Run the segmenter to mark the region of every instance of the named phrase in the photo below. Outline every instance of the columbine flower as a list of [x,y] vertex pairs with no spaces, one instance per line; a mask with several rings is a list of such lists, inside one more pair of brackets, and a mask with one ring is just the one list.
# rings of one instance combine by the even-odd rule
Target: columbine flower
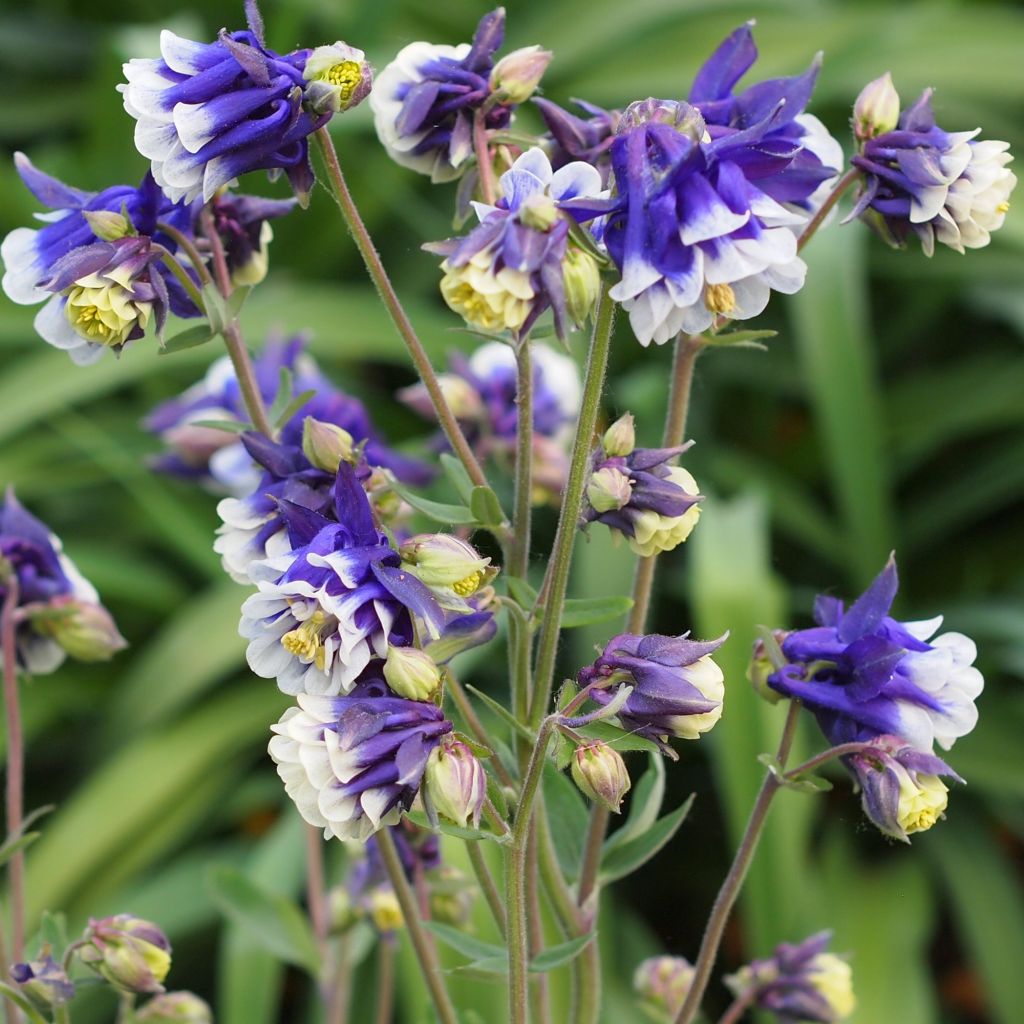
[[614,813],[619,813],[622,799],[631,787],[631,781],[622,756],[604,741],[595,741],[577,746],[571,755],[570,766],[572,778],[582,793],[590,799],[601,804]]
[[415,798],[431,751],[453,727],[434,704],[395,697],[381,678],[370,673],[346,696],[327,697],[301,694],[296,707],[289,708],[275,727],[269,750],[288,793],[307,822],[339,838],[364,840],[382,826],[396,824]]
[[468,745],[453,736],[447,736],[431,752],[427,763],[425,779],[430,801],[439,813],[461,827],[478,827],[487,788],[486,774],[482,765]]
[[657,742],[667,754],[673,753],[667,743],[668,738],[696,739],[714,726],[721,717],[724,694],[724,675],[711,656],[724,642],[726,637],[707,642],[690,641],[686,636],[673,637],[654,634],[643,636],[625,633],[612,638],[593,664],[580,670],[577,677],[581,686],[592,686],[588,696],[602,705],[610,704],[624,685],[633,689],[616,715],[623,727]]
[[[911,231],[919,236],[924,254],[932,256],[936,240],[963,254],[966,248],[981,248],[989,243],[991,233],[1002,226],[1017,177],[1006,167],[1012,159],[1007,142],[988,140],[974,141],[980,130],[949,133],[936,126],[929,89],[899,117],[897,126],[861,140],[860,151],[851,162],[866,175],[863,188],[852,216],[863,215],[893,244],[903,244]],[[878,89],[877,82],[870,84],[865,91]]]
[[213,1024],[212,1010],[205,1001],[191,992],[181,991],[160,995],[151,1000],[140,1010],[134,1013],[134,1019],[141,1024]]
[[98,920],[91,920],[84,937],[85,943],[78,951],[79,958],[116,988],[124,992],[141,993],[159,993],[164,991],[162,984],[171,966],[171,947],[167,938],[157,926],[147,921],[123,914]]
[[49,947],[44,947],[43,954],[37,960],[14,964],[11,968],[10,975],[18,989],[34,1006],[45,1011],[65,1004],[75,996],[75,987],[67,974],[47,951]]
[[514,109],[511,99],[495,93],[491,81],[495,53],[504,37],[504,8],[499,8],[483,16],[477,27],[472,44],[442,45],[420,42],[411,43],[378,75],[370,99],[378,137],[392,159],[404,166],[430,176],[435,183],[458,178],[473,151],[473,119],[478,111],[484,110],[484,128],[493,131],[508,127]]
[[0,251],[5,267],[3,290],[15,303],[31,305],[47,301],[34,320],[37,332],[51,345],[66,350],[75,363],[88,364],[101,357],[109,347],[119,352],[125,342],[141,334],[152,315],[161,318],[167,308],[179,317],[196,317],[201,314],[171,273],[153,257],[148,245],[153,240],[173,253],[177,247],[173,240],[158,230],[157,222],[166,222],[186,234],[191,232],[192,213],[187,206],[169,203],[148,174],[139,187],[115,186],[95,194],[70,187],[36,169],[22,153],[16,153],[15,166],[25,185],[51,212],[40,216],[46,223],[41,229],[17,228],[5,237]]
[[[473,325],[485,331],[509,330],[518,337],[525,336],[541,314],[551,308],[559,337],[584,321],[598,295],[594,286],[589,304],[579,301],[581,276],[596,281],[597,269],[592,256],[572,244],[568,234],[575,218],[562,207],[573,199],[596,199],[602,195],[600,177],[594,168],[578,161],[554,172],[544,151],[534,147],[523,154],[500,179],[501,197],[493,207],[474,203],[481,224],[464,237],[426,246],[429,250],[445,256],[441,293],[448,305]],[[566,276],[571,274],[576,307],[570,315],[567,300]],[[589,262],[592,269],[580,269]]]
[[[53,672],[64,660],[65,648],[74,656],[86,653],[91,661],[107,657],[125,645],[108,614],[100,605],[97,593],[63,552],[60,540],[21,506],[10,489],[0,505],[0,598],[6,599],[11,580],[16,580],[21,619],[15,630],[18,664],[31,675]],[[83,631],[90,634],[93,644],[84,643]],[[94,634],[98,628],[102,636]]]
[[421,534],[408,539],[399,548],[403,566],[425,584],[434,594],[443,607],[458,610],[467,610],[466,600],[494,578],[498,570],[490,565],[490,558],[482,556],[467,542],[448,534]]
[[372,72],[363,52],[339,40],[334,44],[315,48],[305,61],[304,76],[309,84],[307,88],[307,101],[314,112],[342,112],[354,107],[369,95],[372,84]]
[[646,959],[638,965],[633,976],[633,987],[642,1000],[642,1007],[654,1020],[669,1022],[674,1020],[682,1006],[693,981],[694,968],[685,958],[663,955]]
[[[209,205],[214,227],[223,246],[231,281],[235,286],[252,286],[261,282],[266,275],[268,267],[268,247],[274,236],[270,220],[284,216],[294,208],[296,200],[271,200],[256,196],[236,195],[225,190],[215,195]],[[203,252],[209,243],[200,239],[199,249]]]
[[699,518],[701,496],[696,482],[690,473],[682,467],[667,464],[689,448],[690,444],[664,449],[631,448],[626,455],[609,455],[609,447],[616,452],[624,450],[616,424],[612,426],[592,459],[592,472],[587,485],[587,503],[583,515],[584,522],[600,521],[625,538],[636,554],[647,557],[659,552],[672,550],[688,538]]
[[896,564],[892,557],[874,582],[848,610],[837,598],[818,596],[813,613],[818,627],[788,633],[781,647],[788,664],[771,675],[767,684],[784,695],[801,699],[815,715],[825,735],[833,744],[871,740],[883,733],[896,736],[923,753],[930,753],[934,741],[946,750],[975,727],[978,713],[974,702],[983,689],[983,677],[973,666],[977,650],[970,638],[958,633],[945,633],[927,642],[941,625],[941,617],[925,622],[899,622],[888,615],[898,587]]
[[[326,123],[334,110],[350,108],[364,94],[369,80],[361,52],[346,48],[336,65],[320,66],[326,51],[334,51],[333,47],[279,54],[263,45],[261,26],[253,24],[248,31],[222,32],[217,41],[209,44],[184,39],[165,29],[160,36],[161,59],[134,59],[123,65],[127,83],[120,86],[126,111],[136,119],[135,147],[152,162],[153,177],[170,198],[191,201],[200,196],[207,203],[220,188],[249,171],[265,169],[274,177],[284,171],[301,203],[306,201],[314,181],[308,155],[308,136]],[[347,64],[357,63],[361,78],[353,86]],[[307,77],[307,62],[315,53],[318,59]],[[338,99],[337,107],[327,94]]]
[[775,1015],[780,1024],[837,1024],[850,1016],[857,1006],[852,987],[852,971],[844,959],[825,951],[832,933],[825,930],[796,945],[784,943],[777,946],[771,958],[754,962],[724,980],[737,996],[752,995],[754,1006]]
[[940,758],[917,750],[896,736],[880,736],[861,752],[842,758],[861,789],[864,814],[885,834],[909,843],[909,835],[930,829],[943,814],[947,804],[948,789],[939,776],[948,776],[962,782],[961,778]]
[[333,507],[336,521],[287,500],[279,502],[291,551],[251,564],[248,570],[259,591],[243,603],[240,633],[250,641],[246,654],[251,669],[262,678],[275,678],[284,693],[336,694],[349,691],[372,657],[387,658],[389,643],[400,647],[413,643],[415,614],[430,635],[438,636],[445,623],[442,609],[427,587],[408,571],[401,570],[399,554],[374,523],[369,502],[352,467],[342,463],[338,470]]
[[573,101],[589,117],[583,118],[574,115],[545,98],[536,98],[532,101],[539,109],[547,127],[550,138],[543,140],[550,154],[552,165],[556,170],[573,161],[582,161],[595,167],[600,174],[603,185],[607,185],[611,170],[609,153],[622,111],[605,109],[581,100]]

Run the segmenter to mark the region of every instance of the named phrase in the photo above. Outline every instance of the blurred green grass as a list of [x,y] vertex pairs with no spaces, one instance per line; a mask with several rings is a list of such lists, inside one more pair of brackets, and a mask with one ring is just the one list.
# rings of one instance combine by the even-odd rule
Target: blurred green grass
[[[904,850],[866,828],[845,783],[825,798],[783,793],[723,959],[725,969],[820,927],[836,928],[835,949],[852,950],[861,1024],[1018,1024],[1024,999],[1024,903],[1020,862],[1024,834],[1023,697],[1024,664],[1024,302],[1024,219],[1013,213],[991,248],[967,257],[888,252],[858,226],[830,228],[808,248],[809,286],[792,300],[776,298],[764,320],[781,331],[768,354],[711,352],[699,363],[691,430],[694,473],[714,499],[691,543],[664,561],[655,610],[660,631],[734,632],[723,653],[731,688],[723,724],[669,772],[670,807],[696,788],[699,802],[678,839],[635,879],[618,883],[602,940],[609,1020],[632,1019],[627,984],[636,961],[659,949],[690,956],[756,783],[756,755],[773,745],[779,714],[757,704],[741,674],[755,625],[804,621],[816,589],[853,593],[896,547],[904,580],[898,612],[913,618],[939,613],[977,639],[987,683],[978,730],[956,747],[952,761],[971,783],[952,795],[948,821]],[[192,383],[215,353],[204,347],[161,360],[147,344],[82,371],[33,336],[30,311],[0,302],[0,474],[52,526],[113,609],[133,647],[108,667],[69,667],[26,688],[31,805],[60,804],[28,858],[33,910],[62,903],[74,921],[127,908],[163,922],[177,946],[173,982],[211,997],[224,1024],[306,1020],[300,987],[217,915],[203,884],[209,863],[236,863],[286,892],[301,886],[300,843],[263,746],[285,699],[247,674],[235,623],[241,591],[224,582],[209,544],[215,518],[210,498],[148,474],[143,461],[154,446],[137,425],[150,405]],[[557,102],[577,95],[612,107],[649,94],[680,97],[709,50],[740,21],[756,16],[760,77],[797,72],[819,48],[827,54],[813,109],[840,138],[858,87],[890,68],[905,100],[934,84],[940,122],[1024,144],[1024,15],[1011,2],[693,2],[525,1],[509,13],[509,46],[540,43],[556,52],[544,89]],[[38,165],[84,188],[139,178],[144,169],[114,88],[122,59],[151,52],[161,25],[204,38],[241,20],[240,4],[152,4],[130,11],[115,2],[32,2],[0,11],[0,61],[6,69],[0,146],[27,150]],[[313,331],[313,350],[329,373],[367,402],[393,439],[413,443],[423,430],[389,395],[413,376],[326,194],[316,195],[312,211],[279,224],[269,278],[245,311],[251,341],[269,327]],[[449,233],[449,194],[390,164],[376,143],[365,104],[334,126],[351,185],[433,357],[465,342],[436,296],[436,269],[419,244]],[[398,0],[366,4],[264,3],[269,39],[280,49],[343,38],[364,48],[379,67],[410,40],[463,41],[485,7],[461,2],[433,8]],[[642,350],[621,330],[614,353],[608,411],[634,410],[646,443],[658,437],[670,352]],[[631,563],[597,535],[579,546],[575,593],[628,587]],[[0,232],[27,222],[35,205],[5,160],[0,167]],[[495,1021],[500,997],[480,982],[454,981],[483,1021]],[[563,666],[570,673],[610,631],[593,628],[573,635]],[[423,1020],[422,991],[409,979],[401,992],[402,1021]],[[482,687],[504,685],[484,658],[462,672]],[[110,1019],[101,998],[82,1021]],[[253,176],[244,188],[273,192]]]

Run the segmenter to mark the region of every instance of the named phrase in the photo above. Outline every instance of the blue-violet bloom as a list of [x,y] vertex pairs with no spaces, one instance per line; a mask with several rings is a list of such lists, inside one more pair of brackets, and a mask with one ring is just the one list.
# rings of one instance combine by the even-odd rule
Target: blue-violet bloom
[[48,952],[37,960],[14,964],[10,970],[10,975],[18,989],[35,1007],[46,1011],[69,1002],[75,996],[75,987],[68,975]]

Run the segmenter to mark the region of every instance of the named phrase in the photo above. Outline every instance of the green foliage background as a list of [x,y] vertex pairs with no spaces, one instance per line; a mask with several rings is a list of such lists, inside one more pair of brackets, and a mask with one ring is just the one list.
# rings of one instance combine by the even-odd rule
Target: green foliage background
[[[1024,907],[1019,863],[1024,833],[1024,695],[1024,546],[1021,541],[1024,482],[1024,218],[1015,210],[990,249],[964,256],[888,252],[858,225],[824,231],[808,250],[809,285],[794,299],[776,298],[764,320],[781,331],[767,352],[711,352],[700,361],[689,434],[699,442],[688,463],[711,497],[694,538],[662,566],[655,624],[663,632],[734,633],[722,654],[730,687],[723,724],[668,771],[670,806],[697,790],[697,807],[673,844],[635,878],[618,884],[602,930],[609,1021],[637,1019],[627,991],[633,965],[657,950],[694,956],[704,918],[757,785],[756,755],[774,746],[782,712],[757,703],[742,675],[755,624],[804,623],[815,590],[851,594],[871,578],[895,547],[904,579],[898,612],[913,619],[937,614],[977,639],[987,684],[979,727],[950,758],[971,785],[953,794],[947,821],[906,848],[888,844],[866,825],[845,781],[826,797],[782,794],[723,957],[727,968],[821,927],[836,928],[835,949],[852,951],[861,1024],[1019,1023],[1024,1002]],[[109,604],[133,646],[107,667],[69,666],[26,687],[30,804],[59,803],[28,858],[31,911],[63,907],[73,922],[125,909],[163,923],[176,944],[173,987],[191,987],[214,1001],[221,1024],[314,1020],[298,976],[273,963],[246,931],[221,920],[205,883],[210,864],[233,863],[280,892],[299,892],[303,872],[301,831],[265,754],[267,729],[286,703],[271,685],[248,675],[236,627],[242,591],[223,577],[210,547],[215,502],[144,467],[154,445],[137,424],[149,406],[196,380],[215,353],[204,347],[161,360],[147,343],[83,371],[33,336],[32,311],[0,302],[0,478],[55,529]],[[747,17],[758,18],[759,77],[797,72],[820,47],[827,55],[813,108],[843,140],[850,103],[864,82],[891,68],[904,100],[933,84],[940,123],[1024,144],[1024,16],[1012,3],[776,0],[772,2],[529,0],[510,9],[509,45],[540,43],[556,52],[544,90],[558,102],[577,95],[612,107],[649,95],[684,97],[694,70],[720,38]],[[0,143],[82,188],[136,180],[145,170],[114,88],[123,58],[151,54],[161,25],[201,39],[241,21],[241,4],[33,0],[0,12],[0,62],[5,68]],[[243,316],[250,342],[270,328],[312,331],[314,352],[337,381],[367,401],[391,438],[414,442],[424,428],[389,398],[412,374],[328,197],[318,191],[311,210],[278,226],[270,281],[256,292]],[[351,185],[435,360],[465,341],[436,295],[436,268],[419,243],[448,235],[450,194],[389,163],[376,142],[365,105],[334,126]],[[263,5],[271,45],[281,50],[345,37],[381,67],[406,41],[467,39],[483,6],[281,0]],[[637,413],[643,442],[658,438],[670,351],[641,351],[620,324],[606,407]],[[581,545],[572,587],[578,595],[626,591],[631,559],[597,531]],[[6,160],[0,166],[0,231],[28,222],[34,204]],[[492,987],[453,975],[459,1001],[488,1023],[502,1019],[503,997]],[[429,1019],[412,965],[402,961],[401,1021]],[[612,628],[578,629],[563,654],[568,674]],[[502,676],[480,658],[463,663],[462,678],[501,693]],[[82,1021],[111,1020],[110,1004],[96,997]],[[359,971],[363,991],[372,988],[372,956]]]

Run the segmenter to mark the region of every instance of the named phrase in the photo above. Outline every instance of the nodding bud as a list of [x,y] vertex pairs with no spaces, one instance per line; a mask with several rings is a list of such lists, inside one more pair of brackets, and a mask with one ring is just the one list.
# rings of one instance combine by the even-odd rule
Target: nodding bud
[[[771,704],[777,704],[782,698],[782,694],[768,686],[768,677],[776,671],[776,667],[769,655],[764,640],[760,639],[755,641],[747,671],[747,677],[758,696]],[[785,631],[777,630],[774,634],[780,646],[786,635]]]
[[631,413],[626,413],[614,422],[605,432],[602,439],[602,447],[607,457],[625,457],[631,454],[636,447],[635,424],[634,418]]
[[381,885],[371,891],[368,896],[367,901],[370,919],[379,932],[394,932],[404,927],[404,919],[402,911],[394,891],[389,885]]
[[498,102],[508,104],[520,104],[525,102],[536,90],[553,56],[551,52],[534,45],[513,51],[498,61],[491,72],[489,85]]
[[350,433],[337,425],[317,420],[307,415],[303,422],[302,450],[306,457],[315,467],[331,473],[337,472],[341,461],[352,462],[355,446],[354,439]]
[[82,213],[94,235],[104,241],[114,241],[135,233],[132,224],[124,214],[106,210],[99,210],[95,211],[83,210]]
[[397,647],[389,644],[383,671],[386,680],[391,689],[399,696],[418,701],[436,701],[441,689],[442,672],[432,658],[423,651],[412,647]]
[[572,321],[578,328],[588,319],[594,309],[600,290],[600,271],[596,260],[588,253],[580,249],[570,246],[567,250],[562,262],[563,286],[567,310]]
[[646,959],[637,966],[633,978],[633,988],[643,1002],[644,1008],[658,1019],[675,1019],[683,1004],[693,981],[695,969],[685,958],[664,955]]
[[76,659],[85,662],[107,661],[127,646],[127,642],[119,632],[112,617],[102,605],[90,602],[81,602],[71,598],[57,598],[32,616],[32,623],[38,632],[53,638],[67,654]]
[[49,953],[49,946],[44,946],[42,956],[38,960],[15,964],[11,967],[10,975],[18,989],[36,1008],[47,1011],[67,1003],[75,995],[75,988],[67,974]]
[[477,828],[486,795],[486,774],[482,765],[469,746],[452,736],[447,736],[430,752],[424,778],[430,799],[439,813],[461,827],[465,827],[470,823]]
[[211,1008],[203,999],[188,991],[181,991],[160,995],[151,1000],[139,1011],[135,1013],[133,1019],[138,1024],[212,1024],[213,1019]]
[[373,72],[362,51],[339,41],[332,45],[317,47],[310,54],[305,63],[304,76],[308,84],[305,91],[305,104],[315,114],[335,113],[348,110],[360,103],[369,93],[372,86]]
[[631,787],[631,781],[623,759],[612,747],[601,741],[579,745],[574,752],[570,763],[572,776],[579,789],[588,797],[603,804],[614,813],[619,813],[622,799]]
[[855,102],[852,125],[855,137],[859,140],[866,140],[891,131],[897,127],[900,111],[900,98],[893,84],[890,71],[871,82],[862,90]]
[[77,951],[80,960],[121,991],[135,993],[163,993],[163,983],[171,966],[171,946],[164,933],[153,923],[126,915],[116,916],[91,921],[84,935],[84,945]]
[[402,560],[419,579],[429,587],[453,591],[459,598],[467,598],[495,576],[497,570],[490,567],[490,559],[482,556],[467,542],[448,534],[421,534],[411,538],[401,545],[399,552]]
[[629,476],[613,466],[608,466],[593,473],[587,484],[587,497],[594,509],[600,513],[621,509],[628,503],[632,494],[632,484]]

